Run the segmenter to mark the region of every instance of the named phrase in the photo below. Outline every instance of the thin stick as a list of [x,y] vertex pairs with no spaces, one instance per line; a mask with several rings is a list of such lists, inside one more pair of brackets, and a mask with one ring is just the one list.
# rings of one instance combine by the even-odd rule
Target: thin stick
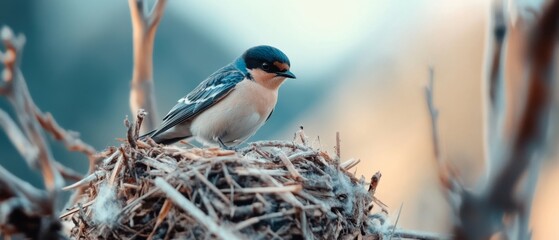
[[0,125],[4,130],[8,136],[8,138],[12,143],[21,155],[28,163],[33,162],[37,158],[38,154],[38,149],[34,145],[29,142],[27,138],[17,125],[9,116],[6,112],[0,109]]
[[277,150],[275,150],[274,153],[279,157],[290,173],[293,178],[297,180],[302,180],[304,179],[301,175],[297,170],[293,164],[287,157],[284,152]]
[[348,170],[354,167],[359,163],[360,163],[360,159],[352,159],[354,158],[350,159],[340,164],[340,167],[346,170]]
[[62,219],[67,217],[77,212],[82,208],[85,208],[91,205],[95,202],[95,199],[94,199],[82,205],[80,203],[80,206],[67,211],[66,213],[60,215],[59,218]]
[[[425,96],[426,102],[428,109],[431,122],[431,128],[433,148],[434,158],[437,165],[437,172],[441,183],[447,190],[447,194],[459,192],[463,189],[455,177],[455,172],[443,161],[443,157],[441,152],[439,134],[438,123],[438,119],[439,113],[434,103],[434,68],[429,66],[429,81],[428,86],[425,87]],[[456,208],[457,210],[457,206],[452,206]]]
[[109,185],[114,186],[115,186],[116,179],[118,175],[119,175],[124,164],[124,157],[121,155],[120,155],[115,166],[114,167],[112,171],[108,181]]
[[251,143],[248,147],[241,149],[240,152],[245,154],[251,150],[253,146],[258,147],[284,147],[302,150],[303,151],[308,151],[312,149],[308,147],[298,144],[291,142],[279,141],[275,140],[272,140],[268,141],[260,141]]
[[154,235],[155,234],[157,229],[161,224],[167,216],[173,205],[169,199],[166,199],[163,204],[159,213],[157,217],[157,219],[152,231],[148,237],[149,240],[153,239]]
[[207,228],[211,233],[222,239],[240,240],[240,238],[230,230],[219,225],[206,215],[197,207],[169,184],[163,178],[157,177],[154,182],[157,187],[166,194],[169,199],[188,213],[197,220],[197,222],[201,224]]
[[403,207],[403,203],[401,203],[395,223],[392,229],[392,232],[390,234],[389,240],[391,240],[394,235],[396,229],[401,213]]
[[425,87],[425,96],[430,116],[432,131],[433,152],[435,156],[435,160],[437,161],[437,165],[442,166],[442,161],[440,151],[440,145],[438,125],[437,121],[438,121],[439,112],[438,111],[434,104],[433,96],[434,94],[434,68],[429,66],[429,81],[428,86]]
[[199,188],[198,192],[201,198],[205,208],[207,209],[208,213],[210,216],[214,221],[218,221],[219,219],[215,210],[211,204],[208,198],[207,199],[207,194],[204,194]]
[[213,184],[209,182],[207,178],[200,173],[200,172],[195,169],[192,169],[192,170],[197,178],[200,180],[214,193],[226,203],[230,205],[231,203],[227,197]]
[[371,196],[374,196],[377,187],[380,181],[381,176],[382,178],[382,173],[381,175],[380,171],[377,171],[371,178],[371,180],[368,191]]
[[296,213],[296,210],[297,209],[294,208],[280,212],[272,213],[256,217],[253,217],[243,221],[237,224],[234,228],[234,229],[238,231],[257,223],[264,220],[269,219],[275,218],[289,216],[287,215],[292,215]]
[[340,133],[338,132],[336,132],[336,146],[335,151],[336,149],[336,155],[339,160],[341,157],[341,152],[340,141],[341,143],[340,137]]
[[302,126],[300,126],[300,128],[295,134],[294,139],[295,141],[298,136],[301,141],[301,143],[305,146],[309,145],[308,144],[308,138],[304,132],[304,127]]
[[43,114],[40,110],[36,109],[35,112],[35,116],[37,120],[45,131],[51,134],[54,139],[63,143],[69,151],[73,151],[82,153],[86,155],[93,162],[93,155],[95,155],[97,151],[90,145],[84,142],[79,138],[79,134],[75,132],[66,130],[61,127],[60,126],[49,112]]
[[400,229],[396,229],[393,234],[392,236],[395,238],[413,239],[428,240],[448,240],[452,239],[452,236],[446,235],[427,232],[416,231],[410,230]]
[[[237,189],[236,192],[243,193],[275,193],[294,192],[298,192],[302,190],[302,186],[300,185],[288,185],[290,186],[278,187],[265,187],[245,188]],[[232,191],[229,189],[221,189],[222,192],[228,193]]]
[[64,191],[75,189],[86,185],[93,181],[96,181],[103,177],[104,177],[104,171],[103,171],[100,170],[93,173],[70,185],[62,188]]

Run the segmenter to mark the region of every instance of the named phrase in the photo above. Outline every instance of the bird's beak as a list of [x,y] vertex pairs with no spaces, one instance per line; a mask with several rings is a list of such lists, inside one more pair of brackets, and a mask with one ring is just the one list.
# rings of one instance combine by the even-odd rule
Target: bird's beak
[[283,76],[283,77],[295,79],[296,77],[292,72],[288,70],[288,71],[283,72],[279,72],[275,75],[279,76]]

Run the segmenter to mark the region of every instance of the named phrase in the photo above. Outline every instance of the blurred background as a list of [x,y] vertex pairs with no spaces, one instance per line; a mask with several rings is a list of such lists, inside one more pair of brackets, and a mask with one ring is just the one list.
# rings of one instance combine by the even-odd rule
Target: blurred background
[[[386,0],[326,1],[240,1],[170,1],[157,34],[154,53],[154,74],[159,115],[163,115],[181,98],[212,72],[233,60],[249,47],[262,44],[272,45],[284,51],[290,58],[293,71],[299,78],[286,82],[280,90],[279,102],[271,119],[251,140],[276,139],[291,139],[298,126],[303,125],[314,146],[333,152],[336,130],[341,134],[341,153],[343,159],[358,158],[363,161],[356,168],[356,173],[369,179],[377,170],[383,174],[376,196],[389,206],[394,220],[399,206],[404,203],[398,226],[418,230],[447,232],[451,222],[449,208],[439,186],[433,157],[429,117],[424,98],[424,87],[428,81],[428,65],[435,68],[435,102],[440,111],[439,122],[442,146],[445,156],[457,166],[469,186],[476,186],[484,170],[482,138],[482,105],[481,85],[485,35],[490,2],[482,0],[447,1],[435,0],[393,1]],[[44,111],[51,112],[62,127],[80,132],[83,139],[100,150],[119,143],[114,139],[125,136],[124,117],[129,114],[129,88],[132,69],[132,43],[130,18],[127,1],[98,0],[94,1],[53,0],[49,1],[9,1],[0,1],[0,24],[6,24],[27,37],[22,69],[36,104]],[[532,223],[534,239],[559,239],[556,199],[559,194],[557,161],[550,160],[545,162],[534,203]],[[42,187],[40,174],[29,170],[4,134],[0,134],[0,165]],[[60,144],[52,142],[55,158],[80,172],[86,172],[87,160],[81,154],[67,152]],[[536,8],[542,1],[516,1]],[[5,99],[0,99],[0,107],[12,112]]]

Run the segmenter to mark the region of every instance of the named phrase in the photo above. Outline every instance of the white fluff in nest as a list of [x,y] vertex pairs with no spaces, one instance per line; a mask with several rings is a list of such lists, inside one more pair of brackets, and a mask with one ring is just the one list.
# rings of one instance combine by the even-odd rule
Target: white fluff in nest
[[116,222],[119,213],[121,208],[121,203],[117,200],[116,196],[116,192],[113,186],[104,184],[99,188],[99,192],[93,205],[93,221],[98,224],[102,224],[111,225]]

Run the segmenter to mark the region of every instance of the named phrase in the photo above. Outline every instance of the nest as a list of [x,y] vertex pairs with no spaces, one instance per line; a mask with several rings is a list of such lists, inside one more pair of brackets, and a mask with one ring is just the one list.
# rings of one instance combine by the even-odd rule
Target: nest
[[205,239],[209,238],[240,239],[352,239],[358,236],[379,239],[386,235],[387,225],[383,214],[370,214],[374,191],[367,191],[364,179],[357,179],[347,170],[356,165],[358,161],[348,161],[340,164],[338,158],[304,145],[286,141],[270,141],[250,143],[246,148],[234,151],[211,148],[202,149],[159,145],[151,141],[130,141],[120,147],[107,150],[107,158],[98,164],[96,171],[82,180],[65,189],[77,189],[73,203],[60,218],[71,225],[70,236],[77,239],[119,239],[123,238],[146,239]]

